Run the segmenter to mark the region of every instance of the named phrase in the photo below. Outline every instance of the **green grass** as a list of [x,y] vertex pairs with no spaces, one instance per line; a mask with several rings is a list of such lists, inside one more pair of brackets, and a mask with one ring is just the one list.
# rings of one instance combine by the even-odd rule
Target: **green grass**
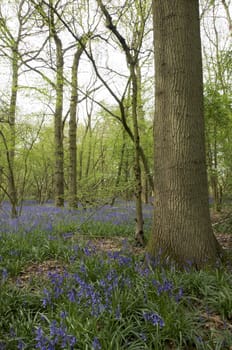
[[64,227],[58,232],[37,232],[1,234],[0,259],[0,350],[27,349],[78,349],[82,350],[95,349],[113,350],[170,349],[229,350],[232,345],[232,288],[231,269],[222,266],[204,271],[180,271],[158,265],[153,269],[144,265],[141,255],[133,255],[125,241],[120,251],[108,252],[98,251],[85,237],[89,234],[110,237],[115,235],[114,227],[104,223],[89,223],[79,235],[77,231],[74,235],[66,236],[61,233],[69,231],[69,227]]

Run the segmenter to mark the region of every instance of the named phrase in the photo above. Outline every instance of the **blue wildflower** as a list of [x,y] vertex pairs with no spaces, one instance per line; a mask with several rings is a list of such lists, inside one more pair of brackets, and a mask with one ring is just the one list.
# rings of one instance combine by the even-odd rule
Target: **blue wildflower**
[[162,318],[156,313],[152,312],[144,312],[143,315],[144,319],[148,322],[152,323],[155,326],[159,326],[160,328],[164,327],[164,322]]
[[60,317],[63,319],[65,319],[67,316],[69,314],[65,311],[61,311],[60,313]]
[[25,347],[25,343],[20,339],[18,340],[17,349],[19,350],[23,350]]
[[140,335],[139,335],[141,339],[145,342],[146,342],[147,338],[145,334],[144,333],[140,333]]
[[51,293],[45,288],[43,292],[44,293],[44,297],[42,303],[43,306],[45,307],[49,304],[51,303]]
[[100,350],[102,348],[99,340],[97,337],[94,337],[94,339],[92,343],[93,349],[96,350]]
[[183,288],[179,288],[179,290],[177,294],[175,295],[175,299],[177,303],[180,301],[183,296]]
[[7,278],[8,277],[8,273],[6,269],[4,267],[2,270],[2,281],[5,281]]
[[118,321],[119,320],[121,316],[120,305],[117,305],[117,307],[115,313],[115,317]]
[[160,295],[162,293],[166,292],[170,294],[171,294],[173,287],[173,283],[171,281],[165,280],[164,283],[159,285],[158,288],[158,295]]
[[69,290],[67,294],[69,301],[74,302],[76,301],[76,291],[72,288],[73,289]]

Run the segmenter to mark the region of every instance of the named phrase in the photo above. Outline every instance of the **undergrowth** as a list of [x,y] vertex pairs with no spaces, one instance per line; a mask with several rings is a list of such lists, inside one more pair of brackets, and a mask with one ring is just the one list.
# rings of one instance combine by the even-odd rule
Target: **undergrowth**
[[[187,268],[183,271],[178,271],[173,266],[165,267],[158,264],[151,266],[144,265],[144,254],[134,254],[128,240],[124,240],[121,246],[103,251],[95,247],[92,240],[85,240],[88,232],[108,237],[114,236],[114,225],[102,223],[97,225],[88,221],[88,230],[72,232],[70,226],[50,231],[40,230],[0,233],[0,350],[29,349],[51,350],[70,349],[86,350],[90,349],[116,350],[169,349],[230,350],[232,345],[232,288],[231,271],[228,267],[218,266],[213,269],[197,271]],[[129,230],[127,225],[124,230]]]

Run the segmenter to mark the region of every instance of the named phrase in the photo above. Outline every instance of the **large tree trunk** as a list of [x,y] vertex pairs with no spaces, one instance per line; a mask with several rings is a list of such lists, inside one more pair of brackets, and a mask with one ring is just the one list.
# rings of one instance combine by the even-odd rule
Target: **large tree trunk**
[[155,200],[154,207],[154,226],[153,233],[148,249],[152,256],[161,254],[166,258],[173,259],[182,265],[190,261],[197,267],[201,267],[207,262],[215,262],[222,251],[212,231],[209,212],[205,151],[204,120],[203,115],[202,65],[199,20],[199,5],[197,0],[153,0],[154,36],[155,62],[155,107],[154,130],[155,152],[154,162],[155,166],[154,181],[155,186],[154,191]]

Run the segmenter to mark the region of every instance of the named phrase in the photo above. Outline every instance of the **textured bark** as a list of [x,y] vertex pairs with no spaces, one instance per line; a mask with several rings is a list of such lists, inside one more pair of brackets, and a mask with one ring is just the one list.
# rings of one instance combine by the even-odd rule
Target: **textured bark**
[[123,130],[122,134],[123,138],[123,142],[121,147],[120,158],[119,165],[118,163],[117,175],[115,183],[115,194],[112,199],[111,204],[113,206],[115,202],[116,198],[117,190],[121,179],[123,166],[125,154],[126,145],[125,136],[125,130]]
[[213,140],[211,145],[208,141],[208,155],[207,162],[208,166],[209,182],[212,192],[213,198],[213,206],[215,211],[220,212],[222,208],[222,187],[220,184],[218,174],[219,169],[218,168],[218,141],[217,143],[218,129],[216,123],[213,126]]
[[[79,182],[83,177],[87,178],[89,175],[90,166],[91,162],[92,146],[92,109],[91,112],[87,111],[87,122],[86,126],[82,140],[80,148],[79,155],[78,160],[79,158],[78,171],[78,176]],[[83,160],[85,154],[86,165],[84,170]]]
[[[143,109],[142,88],[142,81],[141,68],[138,60],[136,65],[137,87],[137,112],[139,124],[139,130],[142,134],[146,128],[145,113]],[[148,203],[149,199],[149,192],[153,191],[153,181],[150,182],[149,180],[151,176],[151,171],[149,171],[149,167],[146,156],[145,159],[145,163],[143,160],[143,167],[141,170],[142,192],[142,199],[144,203]],[[149,186],[150,184],[151,188],[149,190]],[[139,152],[141,152],[140,150],[139,148]]]
[[83,47],[79,47],[74,55],[72,67],[72,86],[70,106],[69,134],[69,186],[68,184],[69,190],[69,207],[77,207],[77,143],[76,145],[77,137],[76,133],[77,131],[77,110],[78,96],[77,92],[78,84],[78,79],[77,77],[80,58],[83,51]]
[[144,245],[143,219],[142,202],[142,181],[141,176],[140,153],[140,139],[138,121],[138,89],[136,71],[135,65],[130,61],[130,72],[132,80],[132,118],[133,122],[134,142],[134,164],[135,186],[135,193],[136,215],[136,222],[135,239],[140,245]]
[[56,49],[56,101],[54,119],[54,135],[55,157],[55,171],[54,175],[55,185],[55,204],[58,208],[64,206],[64,160],[63,137],[63,123],[62,119],[63,113],[63,65],[64,67],[63,56],[62,43],[55,30],[54,25],[52,20],[52,25],[51,30],[53,38],[55,43]]
[[212,231],[209,212],[205,152],[204,120],[203,115],[202,65],[199,20],[199,5],[197,0],[153,0],[154,38],[155,60],[155,106],[154,129],[155,153],[154,162],[155,166],[154,181],[155,186],[154,190],[155,202],[153,234],[148,249],[152,256],[159,254],[175,260],[182,265],[190,261],[199,268],[207,262],[215,262],[222,251]]
[[19,29],[18,37],[16,41],[12,45],[12,75],[11,92],[9,112],[10,139],[9,146],[8,169],[8,188],[9,196],[11,204],[11,217],[18,217],[17,209],[18,199],[16,186],[15,181],[15,172],[14,167],[15,159],[16,125],[16,110],[18,89],[19,53],[18,51],[19,47],[20,30]]

